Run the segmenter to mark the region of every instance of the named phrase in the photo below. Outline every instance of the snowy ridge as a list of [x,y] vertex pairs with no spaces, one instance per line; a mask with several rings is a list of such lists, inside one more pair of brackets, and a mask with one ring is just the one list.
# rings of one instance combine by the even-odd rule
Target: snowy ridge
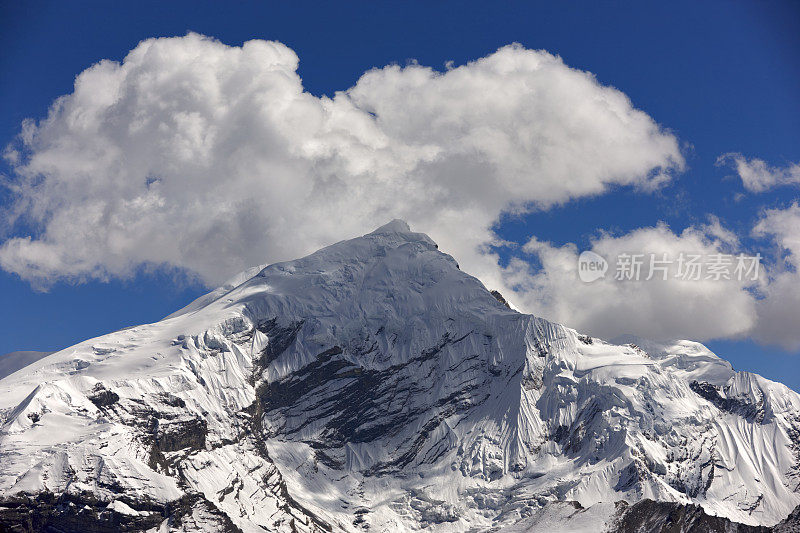
[[425,235],[411,232],[404,222],[394,221],[367,235],[333,245],[301,259],[250,270],[162,321],[109,334],[57,352],[0,381],[0,496],[8,502],[50,493],[72,499],[79,520],[119,520],[141,530],[155,529],[271,531],[398,531],[425,528],[442,532],[505,527],[510,531],[539,528],[568,515],[613,527],[624,505],[646,500],[700,505],[705,512],[744,524],[774,526],[800,503],[800,396],[784,386],[746,372],[737,372],[702,345],[686,341],[659,344],[638,339],[611,344],[506,307]]

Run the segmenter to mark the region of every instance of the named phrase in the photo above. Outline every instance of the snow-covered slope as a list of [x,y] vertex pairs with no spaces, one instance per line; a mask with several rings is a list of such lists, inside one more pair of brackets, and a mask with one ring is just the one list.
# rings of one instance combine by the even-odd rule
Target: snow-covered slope
[[596,525],[620,523],[621,509],[645,499],[701,506],[705,512],[745,524],[773,526],[800,504],[800,396],[784,386],[746,372],[737,372],[703,346],[693,342],[610,344],[506,307],[423,234],[413,233],[402,221],[394,221],[366,236],[329,246],[305,258],[249,272],[158,323],[123,330],[61,350],[0,381],[0,495],[13,517],[36,508],[77,524],[114,520],[133,529],[288,531],[294,530],[461,531],[498,527],[513,531],[538,529],[566,514]]

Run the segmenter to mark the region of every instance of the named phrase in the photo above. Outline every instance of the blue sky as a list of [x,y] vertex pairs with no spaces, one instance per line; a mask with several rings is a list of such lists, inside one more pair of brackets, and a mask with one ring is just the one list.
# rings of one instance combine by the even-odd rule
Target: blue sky
[[[0,143],[12,142],[25,118],[43,118],[55,98],[72,92],[75,76],[103,58],[119,61],[144,38],[184,36],[189,30],[213,37],[233,47],[251,39],[279,40],[297,53],[303,88],[315,96],[328,95],[352,87],[366,70],[391,64],[406,65],[412,60],[441,71],[449,60],[459,65],[481,58],[512,42],[559,55],[568,66],[593,73],[600,84],[616,88],[679,141],[687,167],[655,192],[613,185],[600,194],[574,197],[562,204],[520,215],[503,215],[494,229],[499,237],[522,244],[532,237],[560,246],[571,242],[584,250],[602,230],[618,236],[664,221],[676,235],[688,227],[706,224],[710,213],[741,239],[740,251],[758,252],[771,243],[752,238],[750,231],[768,209],[786,209],[799,198],[796,186],[777,187],[756,194],[746,190],[731,165],[714,165],[721,153],[737,152],[781,168],[800,161],[800,7],[794,2],[675,2],[663,4],[573,2],[567,5],[508,3],[502,8],[483,3],[248,3],[142,2],[134,4],[27,2],[0,6]],[[53,350],[124,326],[157,320],[207,290],[203,285],[169,269],[139,269],[134,277],[56,281],[46,292],[36,291],[16,274],[0,270],[0,292],[7,304],[0,306],[0,353],[24,349]],[[800,353],[740,337],[707,342],[738,369],[752,370],[800,389]],[[35,234],[33,229],[15,225],[0,237]],[[0,209],[11,209],[11,194],[0,187]],[[502,263],[520,255],[516,249],[498,248]],[[14,169],[5,161],[0,172],[13,177]]]

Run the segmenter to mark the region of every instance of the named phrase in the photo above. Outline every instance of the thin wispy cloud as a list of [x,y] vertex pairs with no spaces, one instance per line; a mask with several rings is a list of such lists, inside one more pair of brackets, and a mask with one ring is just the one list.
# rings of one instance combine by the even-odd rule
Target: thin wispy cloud
[[751,192],[758,193],[780,186],[791,185],[800,185],[800,164],[791,163],[783,167],[772,166],[760,158],[747,158],[740,153],[727,153],[720,156],[717,160],[717,165],[730,165],[734,168],[746,189]]

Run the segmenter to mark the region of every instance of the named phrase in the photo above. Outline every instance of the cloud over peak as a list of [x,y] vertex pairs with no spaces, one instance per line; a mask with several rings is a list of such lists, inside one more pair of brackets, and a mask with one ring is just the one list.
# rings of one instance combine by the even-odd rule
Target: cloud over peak
[[544,208],[575,198],[599,194],[612,185],[655,187],[684,166],[677,140],[614,88],[603,86],[589,73],[569,68],[557,56],[511,44],[482,59],[442,72],[416,64],[378,68],[366,72],[354,86],[329,98],[308,94],[297,73],[298,56],[282,43],[256,40],[235,48],[195,33],[181,37],[142,41],[121,63],[103,60],[78,75],[73,92],[54,101],[47,118],[25,124],[18,140],[6,149],[6,158],[15,172],[10,181],[14,199],[4,221],[13,231],[0,247],[0,266],[44,288],[55,281],[129,276],[140,265],[164,265],[187,269],[211,285],[248,266],[295,257],[336,240],[365,232],[396,216],[408,220],[416,230],[430,233],[468,269],[497,286],[504,286],[496,258],[480,251],[496,238],[490,229],[502,212]]

